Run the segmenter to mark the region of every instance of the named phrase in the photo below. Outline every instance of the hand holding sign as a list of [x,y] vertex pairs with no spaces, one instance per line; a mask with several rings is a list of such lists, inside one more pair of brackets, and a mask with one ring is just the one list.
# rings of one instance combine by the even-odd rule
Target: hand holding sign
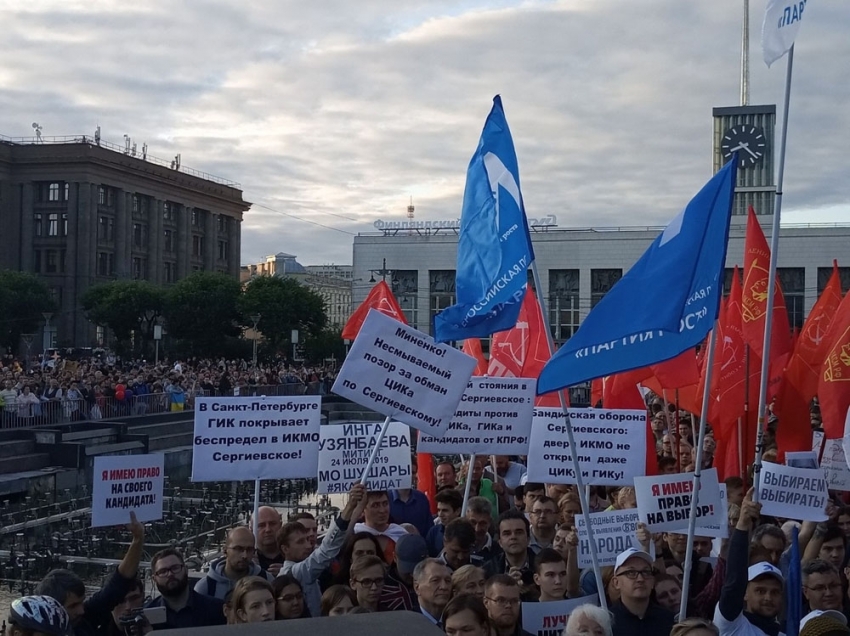
[[749,531],[753,528],[760,518],[761,510],[761,504],[753,501],[754,488],[751,487],[745,496],[742,502],[740,516],[736,527],[738,530]]
[[347,521],[359,519],[365,509],[366,501],[366,488],[364,484],[358,482],[352,485],[349,491],[349,497],[347,502],[340,514],[341,518]]
[[650,551],[650,546],[652,539],[652,534],[650,533],[648,527],[642,522],[637,524],[636,537],[642,551],[649,553]]
[[145,530],[144,525],[138,520],[134,511],[130,511],[130,522],[127,526],[127,530],[131,533],[134,542],[141,544],[144,544]]

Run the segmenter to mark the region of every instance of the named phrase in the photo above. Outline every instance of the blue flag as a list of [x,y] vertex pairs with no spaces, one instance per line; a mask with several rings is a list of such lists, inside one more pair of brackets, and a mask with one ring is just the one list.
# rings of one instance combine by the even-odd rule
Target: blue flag
[[545,366],[539,377],[537,389],[539,395],[593,379],[667,360],[700,343],[713,326],[719,310],[736,173],[734,158],[714,176],[656,239],[637,262],[591,311],[575,334],[557,352]]
[[476,150],[469,164],[461,217],[456,276],[457,303],[435,316],[434,334],[437,342],[487,337],[496,332],[510,329],[516,324],[527,284],[527,270],[534,258],[522,200],[517,160],[512,138],[503,111],[500,97],[496,96]]
[[799,530],[795,527],[792,531],[792,538],[790,556],[790,560],[785,589],[786,599],[786,636],[798,636],[800,623],[803,617],[802,606],[802,586],[801,559],[798,536]]

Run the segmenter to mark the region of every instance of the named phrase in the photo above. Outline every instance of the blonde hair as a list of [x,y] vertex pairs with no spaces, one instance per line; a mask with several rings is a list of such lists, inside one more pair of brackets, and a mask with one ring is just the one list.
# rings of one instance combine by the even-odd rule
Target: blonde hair
[[474,565],[468,564],[457,569],[452,575],[452,592],[454,596],[462,593],[460,590],[476,573],[481,575],[482,579],[487,577],[483,569]]
[[699,618],[688,618],[688,619],[681,621],[675,625],[670,632],[670,636],[686,636],[695,630],[700,629],[708,630],[717,636],[720,634],[719,629],[712,622]]

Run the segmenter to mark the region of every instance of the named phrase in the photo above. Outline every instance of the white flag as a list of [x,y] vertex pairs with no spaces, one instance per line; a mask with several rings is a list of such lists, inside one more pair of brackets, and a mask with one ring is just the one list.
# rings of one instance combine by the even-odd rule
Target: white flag
[[794,43],[808,0],[769,0],[766,10],[762,33],[762,45],[765,62],[769,66],[787,53]]

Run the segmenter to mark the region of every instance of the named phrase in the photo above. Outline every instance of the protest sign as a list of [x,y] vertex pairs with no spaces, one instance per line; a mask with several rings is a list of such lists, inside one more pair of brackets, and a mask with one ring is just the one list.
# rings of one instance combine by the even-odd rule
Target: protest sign
[[418,452],[440,454],[469,453],[488,455],[527,455],[534,405],[536,379],[473,377],[469,382],[448,427],[446,434],[441,439],[421,433],[417,447]]
[[[727,488],[725,483],[719,483],[718,486],[720,494],[720,515],[721,520],[717,523],[705,523],[702,519],[698,519],[695,528],[695,536],[717,538],[723,539],[728,537],[729,533],[728,516]],[[681,527],[677,530],[671,531],[677,533],[686,534],[688,530],[688,520],[681,521]]]
[[[318,473],[318,494],[347,493],[352,484],[360,479],[383,423],[346,423],[321,426]],[[410,488],[412,483],[410,430],[408,426],[400,422],[391,422],[366,481],[367,490],[380,490]]]
[[[610,485],[631,486],[635,477],[646,474],[646,412],[642,410],[620,410],[568,408],[571,420],[584,485]],[[563,410],[538,408],[534,412],[528,455],[528,481],[545,483],[576,484]]]
[[130,511],[135,513],[138,521],[143,522],[162,519],[164,474],[164,455],[158,453],[145,455],[95,456],[93,467],[92,510],[92,527],[97,527],[130,523]]
[[475,359],[450,346],[438,344],[429,336],[372,309],[367,316],[332,387],[334,393],[436,437],[442,437],[446,430],[477,363]]
[[818,468],[818,459],[816,451],[787,451],[785,454],[785,464],[789,466],[800,468]]
[[314,478],[317,472],[320,436],[321,400],[320,396],[300,396],[278,397],[257,396],[253,397],[205,397],[196,399],[193,447],[192,481],[250,480],[263,479]]
[[843,439],[829,439],[824,441],[824,449],[820,464],[821,469],[823,470],[826,478],[829,490],[846,491],[850,491],[850,469],[847,464],[845,451],[843,447]]
[[825,440],[825,433],[822,431],[813,431],[812,438],[812,450],[816,452],[817,456],[820,457],[823,451],[824,444]]
[[797,468],[763,461],[759,483],[758,501],[763,505],[761,511],[763,515],[806,521],[820,522],[828,520],[825,511],[828,498],[827,481],[822,470],[807,468]]
[[[694,477],[693,473],[680,473],[669,475],[636,477],[634,483],[640,519],[646,524],[651,532],[677,532],[687,526],[690,514]],[[716,468],[702,471],[696,513],[699,526],[711,524],[721,526],[727,522],[723,516]]]
[[[589,515],[594,539],[597,545],[598,566],[614,566],[617,556],[622,552],[630,548],[642,549],[637,541],[636,532],[639,521],[637,509],[628,509],[593,513]],[[592,567],[590,547],[586,523],[583,515],[576,515],[575,522],[579,541],[578,568]]]
[[578,607],[585,604],[598,605],[598,595],[592,595],[579,598],[556,601],[522,603],[522,629],[534,636],[561,636],[564,632],[570,614]]

